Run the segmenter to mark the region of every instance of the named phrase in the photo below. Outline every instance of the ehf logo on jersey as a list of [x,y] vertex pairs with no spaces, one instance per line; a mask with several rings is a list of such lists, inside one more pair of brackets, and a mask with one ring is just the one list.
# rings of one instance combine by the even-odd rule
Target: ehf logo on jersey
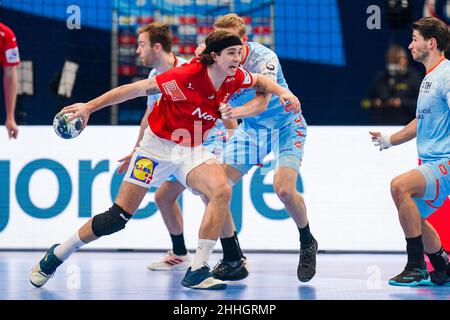
[[187,99],[180,88],[178,86],[176,81],[175,80],[171,80],[173,81],[166,82],[162,84],[162,86],[164,89],[165,93],[171,97],[173,101],[187,100]]
[[435,17],[443,21],[449,26],[450,26],[450,2],[449,4],[447,0],[426,0],[424,3],[424,7],[423,14],[425,17],[430,16]]
[[154,171],[158,163],[146,157],[142,156],[137,156],[134,163],[133,168],[132,172],[131,170],[130,178],[149,185],[153,178]]
[[11,48],[5,51],[6,59],[7,62],[10,63],[16,63],[20,62],[19,52],[17,47],[13,48]]

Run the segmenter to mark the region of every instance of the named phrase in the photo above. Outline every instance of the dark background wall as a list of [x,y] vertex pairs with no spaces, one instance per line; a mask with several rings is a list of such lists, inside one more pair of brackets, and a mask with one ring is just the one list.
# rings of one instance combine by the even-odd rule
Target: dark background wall
[[[301,98],[304,114],[309,124],[318,125],[363,125],[371,122],[369,113],[361,108],[360,104],[376,71],[385,67],[384,54],[390,42],[397,42],[407,47],[411,38],[410,27],[395,32],[390,29],[385,18],[384,0],[342,0],[329,1],[330,5],[337,4],[340,24],[331,32],[339,33],[342,40],[344,59],[343,64],[322,63],[318,61],[304,59],[280,58],[285,76],[291,89]],[[86,26],[79,30],[67,30],[65,20],[57,20],[2,7],[0,11],[0,20],[12,28],[17,35],[22,60],[34,60],[35,95],[19,97],[17,112],[26,115],[22,119],[19,115],[17,120],[27,124],[50,124],[55,113],[63,106],[79,101],[86,101],[110,89],[111,83],[111,37],[110,30]],[[57,79],[66,59],[80,63],[77,81],[71,99],[59,99],[52,91],[51,86],[52,80]],[[366,11],[369,5],[378,5],[381,9],[381,30],[370,30],[365,26],[369,15]],[[275,26],[283,20],[282,12],[288,12],[294,4],[297,10],[302,10],[302,1],[280,1],[277,13]],[[110,119],[108,111],[101,111],[94,114],[91,119],[91,124],[108,124]],[[412,21],[422,17],[424,0],[412,1]],[[300,21],[286,19],[286,29],[294,30]],[[310,44],[285,42],[284,46],[306,46]],[[144,112],[145,100],[141,99],[133,105],[142,105]],[[423,74],[423,66],[410,62]],[[4,122],[4,110],[0,111],[0,123]],[[320,36],[317,41],[320,47],[322,41]]]

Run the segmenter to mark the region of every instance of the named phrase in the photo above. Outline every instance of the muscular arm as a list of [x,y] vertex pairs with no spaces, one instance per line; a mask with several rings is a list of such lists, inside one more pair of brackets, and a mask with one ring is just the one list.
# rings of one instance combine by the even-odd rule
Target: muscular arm
[[257,92],[255,98],[249,101],[240,107],[233,108],[233,118],[242,118],[253,117],[267,110],[267,107],[272,95],[264,92]]
[[282,105],[286,106],[288,100],[290,102],[295,113],[300,112],[301,104],[297,97],[293,94],[287,89],[279,85],[274,81],[267,77],[261,74],[252,74],[253,82],[251,85],[257,92],[271,93],[277,95]]
[[253,80],[252,87],[258,92],[268,93],[272,93],[275,94],[279,96],[285,94],[290,94],[290,91],[280,86],[274,81],[267,77],[261,74],[256,74],[252,73]]
[[156,81],[155,77],[143,80],[121,86],[113,89],[98,97],[92,100],[87,103],[89,111],[92,112],[99,110],[107,106],[113,105],[142,96],[146,96],[161,93]]
[[393,145],[398,145],[411,140],[415,138],[417,133],[417,119],[414,119],[402,129],[399,131],[391,135],[390,139],[390,143]]
[[70,121],[77,117],[81,117],[83,124],[83,128],[86,127],[90,114],[107,106],[113,105],[141,96],[151,95],[161,93],[154,77],[153,78],[142,80],[115,88],[92,100],[86,103],[76,103],[62,109],[61,114],[73,113],[68,119]]
[[4,97],[6,112],[6,121],[14,121],[14,113],[16,102],[17,92],[18,88],[17,77],[16,66],[12,66],[8,67],[3,67],[3,77]]
[[3,77],[4,97],[6,113],[6,117],[5,126],[7,130],[9,138],[17,138],[18,134],[18,128],[15,119],[15,109],[17,93],[18,84],[17,77],[16,66],[8,66],[3,68]]

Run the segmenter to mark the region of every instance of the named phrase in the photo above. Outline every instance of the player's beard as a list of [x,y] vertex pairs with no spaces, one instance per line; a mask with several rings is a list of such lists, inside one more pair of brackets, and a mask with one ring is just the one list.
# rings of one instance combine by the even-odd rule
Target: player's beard
[[420,62],[425,62],[429,55],[429,51],[427,50],[425,46],[424,47],[419,49],[420,50],[415,49],[416,53],[415,58],[413,55],[414,60]]

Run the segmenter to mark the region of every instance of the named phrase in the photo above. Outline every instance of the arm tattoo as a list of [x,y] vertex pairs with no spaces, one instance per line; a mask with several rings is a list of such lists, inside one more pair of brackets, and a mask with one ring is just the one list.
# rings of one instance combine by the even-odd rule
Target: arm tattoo
[[157,94],[161,92],[158,87],[152,87],[145,90],[147,96],[148,95],[152,95]]

